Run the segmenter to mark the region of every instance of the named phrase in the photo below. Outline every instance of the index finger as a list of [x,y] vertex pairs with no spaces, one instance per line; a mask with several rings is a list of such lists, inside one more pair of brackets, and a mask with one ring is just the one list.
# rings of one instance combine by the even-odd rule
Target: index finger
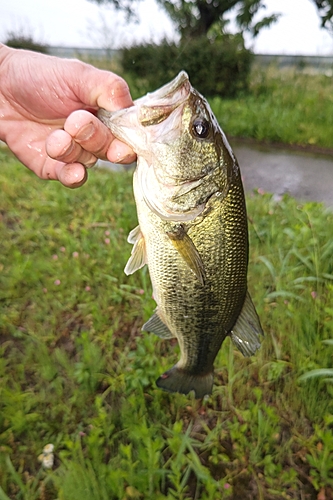
[[121,77],[111,72],[103,70],[99,70],[90,65],[86,65],[84,73],[84,81],[79,84],[76,92],[81,101],[87,105],[96,108],[104,108],[110,111],[114,111],[120,109],[129,107],[133,105],[133,101],[131,97],[128,85]]
[[114,138],[111,132],[97,117],[85,110],[79,110],[70,114],[64,125],[64,130],[73,137],[74,140],[85,150],[102,159],[106,159],[106,156],[109,146]]
[[[98,158],[106,160],[108,157],[110,161],[117,163],[123,162],[130,163],[134,161],[136,156],[131,148],[127,145],[115,139],[110,130],[96,117],[87,111],[81,110],[72,113],[67,119],[64,126],[64,130],[86,151]],[[75,160],[80,161],[79,156]]]

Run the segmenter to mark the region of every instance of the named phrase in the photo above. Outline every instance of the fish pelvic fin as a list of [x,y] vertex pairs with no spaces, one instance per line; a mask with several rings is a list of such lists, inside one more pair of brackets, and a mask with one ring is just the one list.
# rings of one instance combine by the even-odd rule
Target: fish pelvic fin
[[264,335],[256,309],[248,292],[247,292],[243,307],[239,316],[235,324],[230,333],[230,336],[234,344],[245,357],[252,356],[260,348],[261,342],[261,337]]
[[124,271],[126,275],[132,274],[137,270],[143,267],[147,263],[146,254],[145,241],[140,229],[140,226],[135,227],[129,234],[128,238],[128,242],[134,245],[132,250],[131,255],[125,267]]
[[177,227],[177,230],[172,231],[168,231],[167,234],[175,248],[185,261],[192,271],[196,276],[202,285],[204,285],[206,280],[206,276],[203,262],[199,253],[195,245],[192,240],[188,235],[183,227],[181,225]]
[[144,331],[156,334],[158,336],[163,339],[170,339],[175,337],[175,335],[171,332],[167,326],[163,321],[158,314],[158,311],[155,311],[155,312],[150,318],[142,327],[142,331]]
[[157,387],[169,392],[176,392],[184,394],[187,394],[194,390],[195,398],[199,399],[207,395],[211,394],[213,385],[213,371],[206,374],[200,375],[190,373],[183,369],[179,368],[176,365],[158,378],[156,382]]

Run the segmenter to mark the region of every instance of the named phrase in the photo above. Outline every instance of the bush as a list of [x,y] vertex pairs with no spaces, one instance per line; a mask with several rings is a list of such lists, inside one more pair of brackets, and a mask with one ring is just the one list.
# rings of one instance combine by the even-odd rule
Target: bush
[[39,42],[35,41],[32,35],[21,32],[8,31],[7,35],[7,39],[3,42],[8,46],[17,49],[24,49],[38,52],[47,54],[48,50],[47,45]]
[[134,80],[134,86],[141,89],[144,85],[147,91],[152,91],[164,84],[176,76],[179,71],[184,70],[189,74],[192,83],[195,88],[207,97],[217,96],[226,97],[234,97],[237,93],[247,90],[253,54],[244,47],[243,36],[239,35],[225,35],[213,42],[204,37],[184,41],[178,44],[169,42],[165,40],[159,45],[149,43],[128,48],[122,50],[122,64],[124,72],[129,76],[130,81]]

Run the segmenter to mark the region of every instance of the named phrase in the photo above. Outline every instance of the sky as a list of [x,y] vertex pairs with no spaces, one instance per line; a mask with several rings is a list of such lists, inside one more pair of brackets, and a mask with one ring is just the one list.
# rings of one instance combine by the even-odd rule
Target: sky
[[[123,16],[109,8],[99,6],[87,0],[11,0],[0,2],[0,41],[5,41],[8,31],[32,35],[34,40],[50,45],[74,47],[104,47],[106,38],[108,47],[117,48],[125,43],[151,39],[157,41],[164,36],[171,38],[175,35],[171,22],[154,0],[145,0],[139,4],[140,24],[128,23]],[[262,13],[267,14],[281,12],[281,18],[272,27],[262,30],[255,40],[246,38],[246,46],[253,49],[255,53],[270,54],[315,55],[333,55],[333,35],[320,28],[320,20],[313,0],[266,0],[267,9]]]

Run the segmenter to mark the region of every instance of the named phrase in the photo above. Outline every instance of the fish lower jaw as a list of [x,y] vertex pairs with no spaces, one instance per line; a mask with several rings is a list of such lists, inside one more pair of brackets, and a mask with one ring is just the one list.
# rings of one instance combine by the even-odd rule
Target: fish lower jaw
[[146,204],[151,211],[161,219],[166,221],[181,222],[186,222],[194,220],[198,216],[202,213],[205,208],[205,204],[201,204],[196,207],[185,211],[183,208],[178,208],[171,204],[167,202],[159,203],[152,200],[145,196],[144,197]]

